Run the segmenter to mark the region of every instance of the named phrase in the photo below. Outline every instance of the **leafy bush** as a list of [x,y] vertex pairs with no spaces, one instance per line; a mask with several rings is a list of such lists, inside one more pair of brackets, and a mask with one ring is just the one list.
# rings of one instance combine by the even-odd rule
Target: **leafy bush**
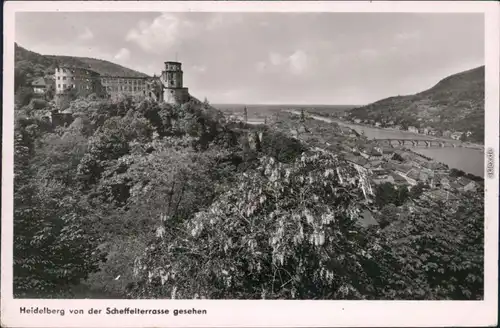
[[263,132],[261,144],[261,149],[262,153],[268,156],[276,158],[280,162],[288,163],[294,161],[302,152],[306,150],[299,140],[291,138],[280,132],[268,130]]
[[484,207],[481,195],[469,194],[465,200],[449,202],[446,206],[441,202],[421,206],[417,211],[406,208],[404,214],[383,231],[378,240],[374,242],[373,261],[379,272],[376,293],[378,299],[399,300],[469,300],[482,299],[484,291],[484,252],[483,248],[484,230],[484,220],[482,215]]
[[404,187],[397,187],[390,183],[386,182],[377,186],[375,190],[375,202],[380,208],[388,204],[393,204],[399,206],[403,204],[409,197],[409,193],[407,188],[403,186]]
[[48,102],[42,99],[35,99],[31,99],[31,100],[29,104],[30,107],[35,110],[39,110],[47,108],[49,106]]
[[21,87],[16,91],[15,98],[15,103],[19,108],[25,106],[29,104],[34,95],[33,91],[31,87]]
[[159,216],[159,227],[144,255],[137,260],[135,269],[140,280],[136,289],[131,293],[132,297],[216,298],[273,299],[287,298],[302,299],[360,299],[367,284],[365,273],[359,262],[366,254],[360,242],[362,235],[354,225],[360,211],[360,201],[364,198],[359,175],[355,169],[329,155],[315,153],[303,156],[290,164],[282,164],[271,158],[264,157],[257,171],[242,174],[237,184],[215,201],[209,209],[196,214],[194,218],[179,225],[166,216]]
[[18,133],[16,137],[15,152],[14,215],[14,294],[18,297],[49,297],[67,289],[71,285],[76,284],[81,280],[86,278],[90,272],[97,271],[98,263],[101,259],[100,254],[96,250],[97,240],[89,225],[84,224],[87,218],[87,210],[80,205],[74,196],[59,182],[37,178],[29,164],[29,147],[23,141],[22,135]]

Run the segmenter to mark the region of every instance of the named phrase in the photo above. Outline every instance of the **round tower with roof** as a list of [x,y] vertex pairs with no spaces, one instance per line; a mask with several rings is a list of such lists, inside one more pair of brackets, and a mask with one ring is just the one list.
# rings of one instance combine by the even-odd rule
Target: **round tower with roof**
[[162,72],[160,79],[163,85],[163,101],[170,104],[182,104],[188,101],[190,97],[189,95],[188,88],[183,87],[183,77],[182,64],[179,62],[175,62],[170,61],[163,63],[165,64],[165,68]]

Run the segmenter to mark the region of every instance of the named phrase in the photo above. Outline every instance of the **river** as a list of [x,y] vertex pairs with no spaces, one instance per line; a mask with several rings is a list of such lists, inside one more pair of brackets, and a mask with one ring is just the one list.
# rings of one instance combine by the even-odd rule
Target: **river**
[[[456,148],[432,148],[412,147],[411,149],[416,152],[431,158],[447,165],[451,168],[459,169],[465,172],[473,174],[477,176],[484,177],[484,151],[478,149],[458,147]],[[435,137],[417,134],[405,131],[382,129],[361,125],[354,124],[335,119],[328,118],[311,114],[311,118],[331,123],[334,122],[348,127],[356,131],[361,134],[362,132],[369,139],[439,139]],[[287,111],[296,114],[301,114],[297,111]],[[446,139],[447,142],[453,142],[452,140]]]

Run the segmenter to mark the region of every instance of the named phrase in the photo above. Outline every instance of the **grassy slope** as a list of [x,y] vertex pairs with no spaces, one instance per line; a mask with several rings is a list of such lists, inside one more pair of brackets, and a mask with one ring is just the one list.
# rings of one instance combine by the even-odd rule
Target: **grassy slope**
[[456,130],[461,131],[479,129],[484,129],[484,66],[452,75],[444,79],[428,90],[413,95],[387,98],[366,106],[356,108],[350,111],[351,115],[362,119],[372,119],[379,120],[384,119],[397,121],[405,119],[415,123],[420,119],[421,125],[442,129]]

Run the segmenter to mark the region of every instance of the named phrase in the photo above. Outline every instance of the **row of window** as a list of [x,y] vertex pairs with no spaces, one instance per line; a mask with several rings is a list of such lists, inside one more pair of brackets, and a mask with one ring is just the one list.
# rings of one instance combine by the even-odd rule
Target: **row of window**
[[142,91],[146,90],[146,87],[142,86],[136,87],[138,86],[117,86],[119,87],[113,86],[107,86],[106,89],[108,91]]
[[103,79],[101,80],[103,84],[112,83],[126,84],[130,84],[134,85],[137,84],[141,85],[145,84],[146,81],[145,80],[137,79],[132,80],[118,79]]
[[[63,75],[62,80],[70,80],[74,81],[75,79],[75,77],[74,76],[68,77],[64,76]],[[82,79],[82,81],[84,81],[88,82],[91,80],[87,78],[86,79]],[[61,77],[59,76],[58,75],[57,80],[61,80]]]
[[[68,72],[75,73],[75,70],[74,69],[70,69],[60,68],[61,69],[56,68],[56,72]],[[88,75],[89,73],[89,71],[84,70],[80,70],[83,74]]]
[[[67,85],[68,84],[62,84],[62,88],[63,90],[69,88],[76,88],[76,85],[75,84],[71,84]],[[57,84],[57,88],[60,89],[61,89],[61,84]],[[91,88],[88,86],[89,85],[85,86],[85,89],[89,90]]]

